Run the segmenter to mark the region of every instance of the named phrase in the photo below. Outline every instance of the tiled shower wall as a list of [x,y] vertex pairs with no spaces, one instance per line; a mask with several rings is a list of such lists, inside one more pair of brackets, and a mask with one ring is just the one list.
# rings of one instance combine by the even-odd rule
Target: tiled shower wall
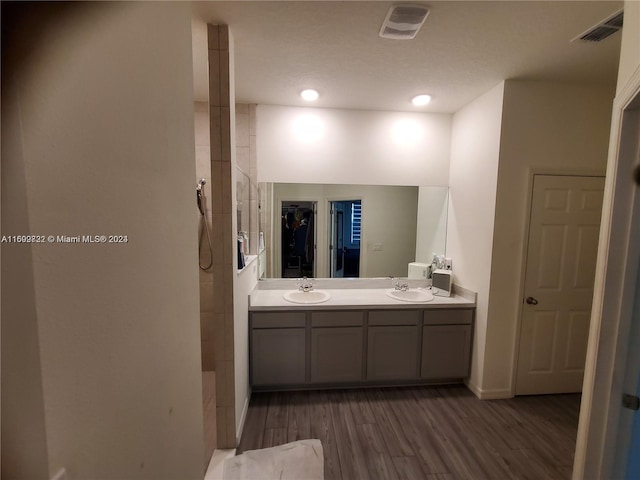
[[[207,102],[196,102],[194,106],[195,114],[196,173],[196,178],[194,182],[194,190],[198,181],[202,178],[206,179],[205,192],[205,212],[210,234],[212,225],[211,164],[210,160],[211,154],[209,126],[209,108]],[[213,290],[214,275],[212,267],[205,271],[200,270],[200,314],[202,367],[203,371],[215,371],[214,334],[214,313]],[[199,260],[201,265],[207,266],[211,259],[205,234],[202,230],[204,226],[201,217],[198,234],[202,235],[200,245],[200,255]]]
[[[216,411],[215,388],[214,315],[214,292],[213,288],[214,274],[213,266],[204,271],[200,268],[200,316],[201,338],[201,358],[203,374],[203,407],[205,442],[205,466],[208,464],[216,445]],[[207,102],[195,102],[194,108],[195,114],[196,172],[196,183],[203,177],[206,181],[204,192],[204,199],[205,215],[210,235],[212,224],[210,143],[209,120],[209,108]],[[205,226],[201,217],[198,229],[200,246],[199,259],[200,265],[207,266],[212,259],[206,237],[206,233],[202,230]]]

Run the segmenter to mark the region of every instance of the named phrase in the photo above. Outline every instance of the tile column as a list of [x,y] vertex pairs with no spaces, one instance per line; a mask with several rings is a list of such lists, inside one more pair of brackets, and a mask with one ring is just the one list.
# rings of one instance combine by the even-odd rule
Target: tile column
[[232,149],[235,145],[232,135],[231,123],[234,112],[235,101],[231,98],[233,94],[229,28],[225,25],[216,26],[208,24],[209,89],[211,172],[212,240],[214,253],[213,276],[216,382],[217,449],[236,448],[235,423],[234,335],[233,291],[237,265],[235,253],[236,237],[233,215],[234,204],[233,193],[233,167]]

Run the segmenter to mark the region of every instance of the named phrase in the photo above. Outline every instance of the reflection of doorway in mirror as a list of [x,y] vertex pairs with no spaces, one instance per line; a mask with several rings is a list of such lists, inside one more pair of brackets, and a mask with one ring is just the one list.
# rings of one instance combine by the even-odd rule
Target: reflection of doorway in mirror
[[283,278],[315,277],[315,244],[316,230],[315,226],[316,216],[316,202],[292,201],[283,201],[281,213],[281,274]]
[[345,277],[358,278],[360,273],[361,234],[362,212],[362,205],[361,200],[330,201],[330,224],[329,229],[331,233],[330,250],[329,254],[330,260],[330,278],[341,278]]

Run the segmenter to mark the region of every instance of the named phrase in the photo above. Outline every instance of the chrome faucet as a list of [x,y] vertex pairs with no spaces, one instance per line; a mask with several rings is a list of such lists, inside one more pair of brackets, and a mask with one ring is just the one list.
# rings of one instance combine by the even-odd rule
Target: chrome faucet
[[313,290],[313,285],[311,281],[305,276],[300,279],[297,280],[296,283],[298,285],[298,289],[299,291],[308,292],[312,290]]
[[407,291],[409,288],[408,282],[402,283],[395,277],[390,277],[391,280],[395,290],[400,291]]

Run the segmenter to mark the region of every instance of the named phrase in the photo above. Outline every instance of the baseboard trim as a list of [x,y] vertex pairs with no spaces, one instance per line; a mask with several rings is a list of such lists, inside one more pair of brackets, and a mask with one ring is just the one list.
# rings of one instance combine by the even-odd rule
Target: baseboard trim
[[479,387],[471,382],[467,380],[465,383],[467,387],[477,397],[481,400],[489,400],[504,399],[513,398],[510,389],[483,389]]
[[205,474],[204,480],[223,480],[224,462],[226,459],[234,457],[236,453],[236,449],[215,449]]
[[244,426],[247,414],[250,401],[251,392],[250,391],[245,401],[236,433],[236,445],[239,445],[241,439]]

